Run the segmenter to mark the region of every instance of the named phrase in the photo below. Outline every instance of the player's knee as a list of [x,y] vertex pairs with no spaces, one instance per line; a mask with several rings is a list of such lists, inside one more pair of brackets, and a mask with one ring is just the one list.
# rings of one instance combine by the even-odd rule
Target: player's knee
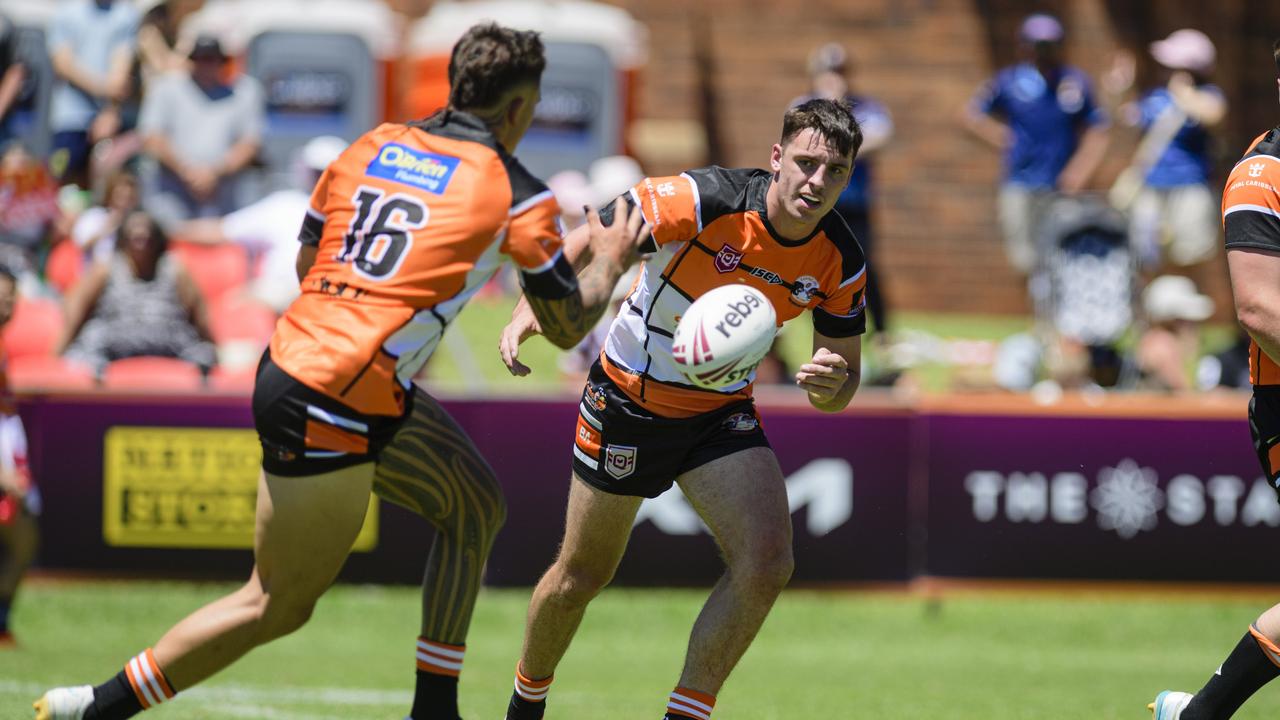
[[313,613],[317,598],[312,597],[292,596],[286,593],[276,594],[265,594],[259,603],[257,621],[259,640],[264,643],[291,634],[305,625]]
[[741,555],[738,562],[731,564],[730,571],[741,584],[759,593],[778,593],[787,585],[791,578],[795,567],[794,558],[790,544],[778,544],[768,548]]
[[584,604],[590,602],[610,583],[613,577],[613,571],[609,569],[578,564],[569,564],[557,562],[549,572],[552,592],[565,601],[577,604]]

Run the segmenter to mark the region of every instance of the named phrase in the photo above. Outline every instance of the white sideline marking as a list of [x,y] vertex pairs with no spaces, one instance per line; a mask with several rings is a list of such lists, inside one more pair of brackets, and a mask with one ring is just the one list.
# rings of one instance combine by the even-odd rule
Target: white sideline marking
[[[196,688],[179,693],[176,699],[188,698],[198,701],[219,704],[225,712],[240,717],[270,720],[347,720],[347,716],[320,716],[313,713],[301,714],[265,707],[270,705],[297,703],[349,706],[402,706],[407,709],[412,703],[413,693],[409,691],[381,690],[364,688],[300,687],[296,686],[272,687],[230,684]],[[53,686],[27,682],[0,680],[0,692],[27,695],[34,700]]]

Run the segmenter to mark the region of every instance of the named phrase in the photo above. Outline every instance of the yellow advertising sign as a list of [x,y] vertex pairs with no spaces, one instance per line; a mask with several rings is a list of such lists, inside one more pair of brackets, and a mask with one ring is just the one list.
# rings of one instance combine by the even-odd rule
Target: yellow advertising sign
[[[247,429],[181,428],[116,426],[106,432],[104,446],[104,538],[108,545],[137,547],[238,549],[253,547],[257,490],[262,451],[255,431]],[[377,500],[371,495],[366,517],[353,549],[359,551],[370,551],[377,545],[378,519]]]

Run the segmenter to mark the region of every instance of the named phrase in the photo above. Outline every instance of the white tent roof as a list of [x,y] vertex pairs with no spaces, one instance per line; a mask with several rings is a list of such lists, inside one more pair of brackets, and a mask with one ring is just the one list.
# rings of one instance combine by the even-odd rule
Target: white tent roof
[[643,65],[647,57],[647,27],[633,19],[630,14],[620,8],[583,0],[489,0],[474,2],[443,0],[434,4],[428,14],[411,25],[407,52],[417,55],[447,53],[466,30],[477,22],[488,20],[519,29],[539,31],[545,41],[572,41],[596,44],[608,51],[616,66],[627,69]]
[[382,0],[208,0],[202,9],[188,18],[182,29],[182,35],[188,40],[196,34],[207,33],[218,36],[229,54],[240,55],[254,37],[264,32],[275,30],[353,33],[363,38],[374,56],[383,59],[398,55],[399,31],[405,21],[403,17],[389,9]]

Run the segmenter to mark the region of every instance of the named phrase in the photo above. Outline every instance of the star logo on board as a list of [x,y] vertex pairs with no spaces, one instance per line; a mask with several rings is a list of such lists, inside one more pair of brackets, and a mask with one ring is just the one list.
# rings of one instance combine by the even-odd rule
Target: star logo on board
[[1099,473],[1097,486],[1090,492],[1090,503],[1098,514],[1098,525],[1104,530],[1115,530],[1122,539],[1131,539],[1141,531],[1155,529],[1158,513],[1165,505],[1164,493],[1158,486],[1156,472],[1150,468],[1140,467],[1135,461],[1127,458],[1114,467],[1102,469]]

